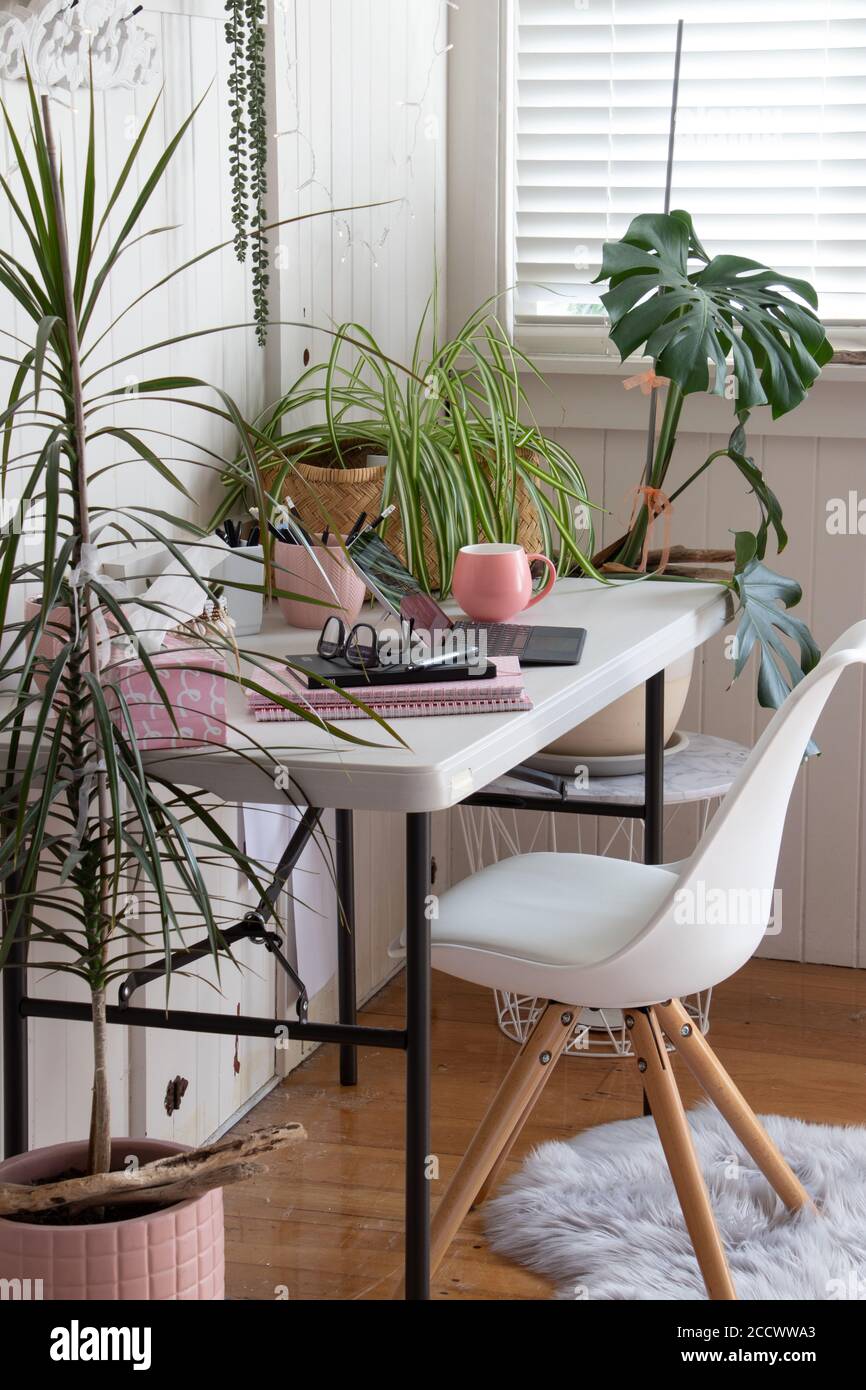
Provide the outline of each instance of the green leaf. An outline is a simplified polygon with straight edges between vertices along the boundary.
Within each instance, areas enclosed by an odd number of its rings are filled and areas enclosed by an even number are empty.
[[[96,190],[95,157],[95,108],[94,89],[91,81],[89,101],[87,151],[81,204],[78,247],[73,292],[73,297],[76,313],[80,312],[92,255],[94,214]]]
[[[775,574],[757,556],[758,539],[749,532],[737,532],[735,538],[736,566],[733,581],[741,606],[741,615],[736,635],[735,678],[741,675],[754,649],[759,653],[757,692],[761,707],[778,709],[795,685],[814,668],[820,657],[820,652],[805,622],[792,616],[788,611],[800,601],[803,593],[797,581]],[[815,745],[810,743],[807,755],[817,752]],[[788,640],[797,648],[797,657],[792,652]]]
[[[775,532],[778,552],[782,553],[787,543],[788,537],[783,523],[781,503],[766,481],[760,468],[745,451],[747,447],[745,429],[748,412],[739,413],[738,423],[731,435],[726,448],[714,451],[683,483],[669,495],[672,503],[718,458],[727,458],[732,461],[749,484],[757,500],[761,515],[759,528],[754,538],[757,558],[763,559],[770,528]]]
[[[710,260],[695,235],[687,212],[637,216],[619,242],[605,243],[599,280],[609,280],[609,290],[600,297],[611,319],[611,337],[624,358],[641,349],[657,361],[657,370],[687,394],[709,389],[709,361],[715,364],[714,394],[724,394],[728,354],[732,354],[740,409],[770,403],[774,419],[797,407],[833,352],[814,310],[818,296],[809,282],[784,275],[746,258],[722,254]],[[689,270],[690,259],[703,261],[698,270]]]
[[[38,326],[33,364],[34,376],[34,388],[35,406],[38,407],[40,390],[49,340],[54,329],[61,321],[57,316],[47,316],[40,321]]]

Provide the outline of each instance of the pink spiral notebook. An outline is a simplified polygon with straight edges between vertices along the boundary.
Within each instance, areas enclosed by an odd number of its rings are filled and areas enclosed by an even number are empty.
[[[380,686],[356,689],[352,692],[379,716],[388,719],[523,711],[533,706],[526,692],[518,657],[503,657],[496,660],[497,676],[481,681],[447,681],[410,685]],[[297,674],[281,666],[275,688],[281,696],[303,705],[328,721],[367,718],[366,711],[328,688],[309,690]],[[298,721],[303,716],[253,692],[248,697],[250,709],[257,721]]]

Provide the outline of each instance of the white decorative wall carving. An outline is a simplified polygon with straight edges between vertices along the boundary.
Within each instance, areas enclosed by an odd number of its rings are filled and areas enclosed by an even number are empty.
[[[0,15],[0,78],[23,81],[27,64],[38,87],[61,88],[71,92],[89,84],[90,59],[92,54],[93,88],[104,90],[117,87],[132,88],[149,82],[157,72],[157,40],[139,25],[133,13],[139,0],[79,0],[75,6],[68,0],[32,0],[29,5],[17,4]]]

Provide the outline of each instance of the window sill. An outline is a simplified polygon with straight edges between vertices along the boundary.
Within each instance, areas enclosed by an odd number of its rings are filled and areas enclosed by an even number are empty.
[[[574,354],[533,352],[530,345],[523,343],[518,338],[518,345],[529,357],[543,376],[564,375],[582,375],[623,378],[648,370],[651,364],[649,358],[635,357],[623,361],[605,355],[593,354]],[[855,382],[862,387],[866,382],[866,363],[830,363],[822,370],[821,377],[812,390],[819,389],[822,383]],[[523,367],[521,371],[531,376],[531,369]]]
[[[539,382],[527,368],[520,375],[534,418],[542,429],[646,430],[648,398],[639,388],[623,390],[625,379],[649,369],[649,358],[635,358],[622,363],[607,356],[535,352],[531,359],[543,378]],[[792,437],[866,439],[866,402],[864,398],[866,367],[855,364],[830,364],[799,407],[774,421],[769,409],[754,409],[748,424],[749,436],[768,435]],[[733,401],[708,392],[690,395],[681,428],[727,437],[733,425]]]

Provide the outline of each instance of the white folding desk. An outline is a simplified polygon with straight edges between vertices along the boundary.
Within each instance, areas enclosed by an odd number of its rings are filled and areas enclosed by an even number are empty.
[[[230,732],[227,747],[147,755],[145,764],[179,782],[202,787],[229,801],[285,801],[284,793],[274,786],[275,764],[286,768],[309,805],[428,813],[455,805],[575,725],[715,634],[729,618],[728,593],[715,585],[627,581],[607,588],[589,580],[562,580],[546,599],[521,616],[520,622],[586,627],[588,636],[579,666],[525,668],[526,689],[534,704],[531,712],[390,721],[409,747],[401,748],[376,723],[354,720],[341,725],[349,734],[375,742],[376,748],[346,745],[310,724],[290,722],[258,723],[247,713],[243,692],[232,686],[228,718],[240,732]],[[245,640],[245,647],[271,657],[312,651],[318,634],[285,627],[274,612],[260,636]],[[265,756],[255,745],[265,745]]]
[[[520,618],[524,622],[586,627],[587,637],[581,663],[574,667],[525,668],[526,687],[534,705],[530,712],[392,720],[405,748],[373,721],[350,720],[340,727],[373,746],[346,743],[306,722],[256,722],[247,712],[244,693],[230,685],[228,746],[146,754],[145,767],[176,782],[210,791],[227,802],[286,802],[286,793],[274,780],[279,767],[291,778],[292,799],[313,808],[304,828],[307,836],[325,806],[338,809],[338,892],[341,900],[340,1023],[311,1025],[303,1016],[288,1025],[291,1035],[341,1044],[341,1081],[351,1084],[355,1077],[355,1048],[360,1045],[397,1046],[407,1053],[406,1134],[406,1294],[421,1299],[429,1293],[429,1184],[426,1175],[430,1143],[430,929],[426,911],[430,874],[430,813],[482,794],[484,787],[575,725],[639,684],[647,685],[646,839],[656,860],[661,851],[663,668],[720,631],[732,614],[731,593],[718,586],[686,582],[624,581],[607,587],[590,580],[562,580],[548,597]],[[352,904],[351,812],[355,809],[402,811],[406,814],[406,1029],[364,1029],[355,1021]],[[4,971],[7,1153],[21,1148],[22,1103],[26,1122],[26,1017],[80,1017],[87,1007],[26,998],[25,971]],[[129,1008],[129,988],[120,1006],[109,1009],[111,1022],[268,1035],[276,1021]],[[311,651],[317,634],[284,627],[273,612],[260,636],[245,640],[245,647],[269,658]],[[275,884],[273,902],[298,856],[289,845]],[[264,916],[246,918],[264,927]]]

